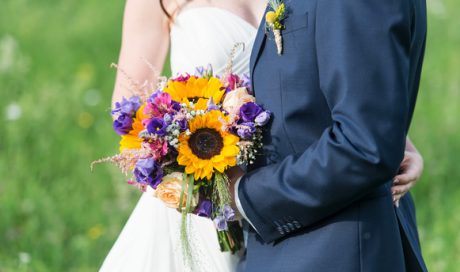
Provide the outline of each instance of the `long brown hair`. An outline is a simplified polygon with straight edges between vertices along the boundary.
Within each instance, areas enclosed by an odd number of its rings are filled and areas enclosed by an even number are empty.
[[[159,0],[160,4],[161,7],[166,16],[171,20],[172,20],[172,14],[169,14],[166,9],[164,5],[163,0]],[[174,14],[176,10],[180,8],[180,7],[179,5],[178,8],[172,13]],[[184,0],[187,2],[188,2],[193,0]],[[176,2],[177,4],[177,1]]]
[[[171,16],[166,10],[163,3],[163,0],[159,0],[161,7],[163,11],[170,20],[171,18]]]

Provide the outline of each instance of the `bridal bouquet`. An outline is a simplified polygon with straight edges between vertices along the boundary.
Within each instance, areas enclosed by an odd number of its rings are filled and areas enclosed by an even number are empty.
[[[270,119],[270,112],[262,110],[251,93],[249,76],[232,74],[231,61],[224,75],[214,76],[211,66],[196,68],[194,75],[185,74],[168,80],[157,75],[160,83],[155,87],[146,82],[141,85],[128,77],[133,96],[118,103],[111,114],[119,117],[112,123],[115,132],[121,135],[120,154],[93,162],[91,168],[97,163],[106,162],[113,162],[127,175],[132,172],[132,178],[126,182],[146,192],[149,185],[154,191],[153,196],[158,198],[168,207],[176,209],[182,213],[181,240],[188,249],[188,240],[185,219],[188,212],[209,218],[214,221],[222,251],[237,252],[243,239],[241,229],[238,224],[232,225],[234,211],[230,206],[229,180],[224,171],[238,163],[253,163],[258,148],[262,147],[262,129]]]

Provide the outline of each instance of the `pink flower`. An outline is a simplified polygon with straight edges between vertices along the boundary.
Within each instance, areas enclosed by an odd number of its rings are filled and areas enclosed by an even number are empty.
[[[170,94],[166,93],[160,93],[156,98],[155,96],[154,102],[148,102],[144,108],[144,109],[143,113],[148,116],[152,118],[163,118],[165,114],[173,112],[180,110],[180,106],[178,102],[172,100]]]
[[[143,119],[141,122],[141,123],[144,127],[148,127],[146,126],[150,123],[151,119],[152,118],[146,118],[148,119]]]
[[[168,152],[168,146],[166,141],[155,140],[155,141],[148,143],[150,144],[150,148],[152,149],[154,157],[154,160],[159,161],[160,161],[163,156],[165,156]]]
[[[240,80],[238,76],[236,75],[232,75],[232,74],[227,77],[228,84],[227,88],[228,87],[232,90],[233,90],[237,89],[240,82]]]
[[[186,82],[189,80],[190,76],[187,72],[186,75],[187,76],[181,75],[173,79],[171,79],[171,81]]]
[[[127,184],[132,185],[139,188],[139,190],[143,191],[144,192],[148,191],[147,190],[147,185],[145,184],[138,183],[137,181],[133,181],[129,180],[128,179]]]

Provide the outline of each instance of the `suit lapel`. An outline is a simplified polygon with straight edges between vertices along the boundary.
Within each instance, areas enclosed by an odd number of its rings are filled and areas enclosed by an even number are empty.
[[[254,75],[253,77],[255,66],[256,64],[260,54],[262,44],[266,37],[265,32],[265,22],[266,24],[265,18],[265,14],[268,12],[269,8],[267,5],[266,11],[265,9],[264,15],[259,27],[254,44],[251,54],[250,61],[250,69],[251,85],[253,86],[253,90],[252,90],[255,96],[254,85]]]

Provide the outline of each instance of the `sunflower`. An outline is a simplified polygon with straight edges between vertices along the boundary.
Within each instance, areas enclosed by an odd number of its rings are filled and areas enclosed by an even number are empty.
[[[219,104],[226,90],[220,90],[223,85],[218,78],[205,79],[201,78],[196,79],[193,75],[187,82],[173,81],[169,83],[166,88],[165,86],[164,92],[169,93],[171,96],[172,100],[189,105],[189,102],[193,102],[195,106],[194,110],[206,110],[208,101],[210,97],[213,97],[214,103]]]
[[[127,148],[130,149],[140,149],[141,147],[141,143],[139,140],[139,133],[146,128],[140,123],[144,119],[149,118],[149,117],[143,114],[144,105],[142,105],[136,113],[136,118],[135,116],[133,124],[133,128],[128,134],[124,135],[121,135],[122,139],[120,142],[120,151],[122,151]]]
[[[204,178],[211,179],[215,169],[221,173],[229,167],[236,166],[236,156],[240,150],[237,146],[239,139],[237,136],[228,133],[221,130],[222,125],[219,121],[219,116],[226,121],[230,118],[219,111],[211,111],[203,115],[199,115],[195,118],[189,121],[189,129],[191,133],[188,137],[184,132],[179,137],[180,145],[178,150],[179,154],[177,160],[180,165],[186,166],[185,171],[188,175],[194,173],[195,179]]]

